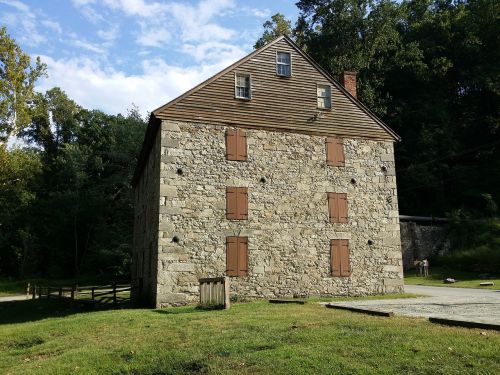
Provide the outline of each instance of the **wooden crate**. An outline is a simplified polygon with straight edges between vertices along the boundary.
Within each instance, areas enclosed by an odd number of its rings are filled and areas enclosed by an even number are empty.
[[[230,308],[229,285],[229,277],[217,277],[215,278],[203,278],[199,279],[200,287],[200,305],[205,306],[222,307],[226,309]]]

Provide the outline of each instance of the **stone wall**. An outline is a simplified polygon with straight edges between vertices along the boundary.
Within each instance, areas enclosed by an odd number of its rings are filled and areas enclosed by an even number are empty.
[[[163,121],[161,135],[161,152],[157,295],[156,306],[184,304],[198,299],[198,278],[224,276],[226,264],[225,245],[226,236],[248,236],[249,277],[231,278],[231,293],[252,297],[270,297],[300,295],[360,295],[402,291],[402,264],[393,147],[393,143],[354,139],[345,139],[346,167],[326,166],[325,137],[291,133],[247,129],[248,161],[226,161],[225,156],[225,126],[221,126]],[[248,221],[226,221],[225,199],[226,186],[248,187],[249,207]],[[350,277],[330,277],[330,239],[349,239],[352,273]],[[328,217],[327,192],[347,192],[349,220],[347,224],[331,224]],[[266,183],[261,182],[261,177],[266,177]],[[180,242],[173,242],[175,236]]]
[[[131,274],[132,276],[132,285],[136,287],[133,291],[132,297],[138,304],[151,305],[155,305],[156,297],[157,268],[156,266],[157,262],[159,211],[160,169],[160,143],[161,141],[160,132],[158,132],[156,138],[141,176],[134,188],[135,206],[134,229],[134,238],[132,264]]]
[[[409,221],[411,222],[400,222],[401,234],[401,242],[403,258],[403,266],[405,271],[413,268],[413,261],[416,259],[421,260],[437,254],[446,250],[448,246],[448,228],[442,224],[440,225],[431,225],[427,223],[417,223]]]

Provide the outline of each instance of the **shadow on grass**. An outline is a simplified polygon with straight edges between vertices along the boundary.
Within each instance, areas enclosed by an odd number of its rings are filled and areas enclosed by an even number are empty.
[[[224,309],[218,308],[211,308],[196,306],[184,306],[182,307],[170,307],[162,309],[152,310],[155,312],[160,314],[169,315],[176,315],[183,314],[198,313],[202,314],[203,313],[207,313],[220,311],[224,311]]]
[[[96,311],[102,311],[102,309],[96,309],[91,306],[75,303],[71,303],[71,301],[59,300],[33,300],[20,300],[16,301],[0,302],[0,325],[5,324],[12,324],[36,321],[49,318],[63,317],[75,314]],[[116,307],[112,306],[112,308],[122,309],[124,306]]]

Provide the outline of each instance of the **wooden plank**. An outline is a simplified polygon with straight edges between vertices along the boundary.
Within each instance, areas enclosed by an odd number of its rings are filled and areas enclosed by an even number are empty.
[[[494,330],[500,331],[500,324],[488,323],[469,321],[465,320],[451,319],[433,317],[429,317],[429,321],[433,323],[441,324],[445,325],[458,326],[470,328],[474,328]]]
[[[348,306],[337,305],[329,303],[324,306],[328,308],[329,308],[345,310],[377,316],[390,317],[394,315],[394,313],[389,311],[380,311],[367,308],[354,307]]]
[[[271,299],[270,298],[269,303],[276,304],[298,304],[303,305],[307,302],[303,300],[284,299]]]

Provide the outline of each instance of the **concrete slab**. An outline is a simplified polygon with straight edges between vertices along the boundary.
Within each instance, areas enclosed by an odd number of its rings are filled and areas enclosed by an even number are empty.
[[[494,290],[463,288],[437,287],[423,286],[405,286],[405,292],[423,295],[427,297],[403,299],[375,300],[354,301],[342,302],[331,302],[335,305],[375,310],[383,312],[392,311],[396,315],[416,317],[435,318],[479,323],[486,324],[500,325],[500,291]]]

